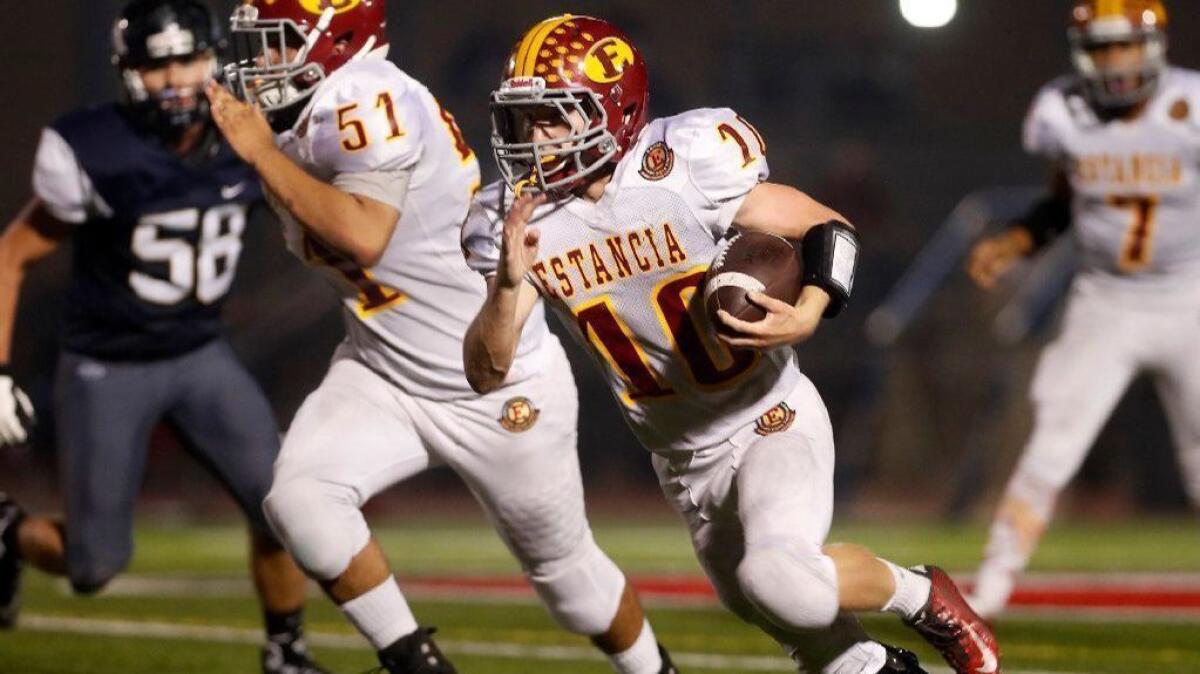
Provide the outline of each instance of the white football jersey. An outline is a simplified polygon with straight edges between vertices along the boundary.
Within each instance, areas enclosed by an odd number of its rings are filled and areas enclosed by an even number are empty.
[[[746,194],[769,175],[763,141],[754,128],[729,109],[700,109],[649,123],[621,162],[599,203],[575,197],[540,207],[530,223],[541,230],[538,259],[528,277],[551,307],[558,311],[577,340],[586,346],[605,370],[608,381],[636,435],[649,450],[696,450],[720,444],[783,400],[800,379],[793,350],[785,347],[766,352],[730,351],[718,341],[706,317],[697,288]],[[464,228],[463,247],[471,267],[486,275],[496,272],[503,212],[513,200],[505,185],[496,182],[480,194]]]
[[[1165,74],[1159,90],[1139,119],[1102,121],[1085,98],[1077,77],[1062,77],[1040,91],[1025,122],[1024,143],[1028,151],[1059,163],[1066,172],[1073,190],[1073,235],[1080,253],[1080,276],[1120,292],[1171,294],[1200,286],[1200,73],[1173,68]]]
[[[293,128],[277,138],[281,149],[317,178],[355,193],[355,185],[371,186],[373,176],[410,175],[403,201],[365,192],[366,196],[392,203],[402,214],[380,262],[371,268],[362,269],[308,235],[284,209],[273,203],[283,222],[289,249],[304,261],[322,270],[335,286],[343,302],[347,337],[342,349],[410,393],[439,401],[474,396],[464,376],[462,338],[486,296],[486,283],[465,264],[460,246],[460,228],[481,179],[478,162],[449,112],[442,108],[426,87],[386,60],[370,58],[344,65],[320,85]],[[511,384],[540,371],[545,351],[540,346],[550,337],[542,313],[536,314],[523,335]]]

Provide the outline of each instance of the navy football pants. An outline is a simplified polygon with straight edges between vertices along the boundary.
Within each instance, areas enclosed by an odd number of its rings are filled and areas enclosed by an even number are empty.
[[[271,535],[260,506],[271,485],[273,464],[279,448],[278,428],[265,396],[224,340],[218,339],[182,356],[149,362],[111,362],[68,352],[60,354],[56,385],[57,434],[66,510],[66,555],[70,581],[77,591],[90,592],[101,588],[127,565],[131,556],[134,502],[141,483],[151,430],[162,419],[176,427],[191,454],[204,464],[232,494],[256,531]]]

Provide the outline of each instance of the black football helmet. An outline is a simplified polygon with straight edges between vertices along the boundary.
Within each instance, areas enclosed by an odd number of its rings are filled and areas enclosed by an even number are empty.
[[[208,118],[210,104],[200,87],[184,89],[171,88],[152,94],[147,91],[138,69],[165,63],[170,60],[202,55],[211,59],[211,71],[214,76],[219,72],[218,57],[224,46],[222,32],[209,7],[200,0],[132,0],[121,13],[112,30],[113,61],[119,70],[125,87],[126,103],[136,121],[151,131],[168,138],[176,136],[194,124]]]

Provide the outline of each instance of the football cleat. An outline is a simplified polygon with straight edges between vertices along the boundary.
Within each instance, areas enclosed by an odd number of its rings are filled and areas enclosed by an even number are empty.
[[[313,662],[307,648],[306,642],[302,639],[296,639],[285,642],[271,640],[264,644],[262,651],[262,668],[263,674],[331,674],[326,670]]]
[[[419,628],[412,633],[399,639],[379,653],[381,671],[390,674],[457,674],[457,670],[443,654],[431,638],[437,628]]]
[[[942,569],[933,566],[917,567],[912,570],[929,578],[931,582],[930,598],[918,614],[905,622],[911,627],[939,652],[957,674],[999,674],[1001,670],[999,650],[992,630],[971,608],[949,576]]]
[[[917,656],[912,652],[885,644],[881,644],[886,650],[887,658],[883,667],[877,674],[929,674],[920,665]]]
[[[9,629],[15,625],[20,606],[20,580],[23,564],[19,554],[17,539],[17,529],[24,516],[23,510],[6,494],[0,491],[0,629]]]
[[[658,651],[662,660],[662,665],[658,674],[680,674],[679,669],[674,665],[666,648],[660,643],[658,646]]]

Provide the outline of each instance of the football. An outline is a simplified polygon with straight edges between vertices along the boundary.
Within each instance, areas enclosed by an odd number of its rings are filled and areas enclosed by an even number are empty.
[[[765,311],[747,300],[747,291],[758,291],[793,305],[799,297],[803,283],[802,263],[791,242],[777,235],[744,231],[722,242],[706,276],[704,290],[705,311],[716,332],[732,336],[736,334],[722,323],[716,314],[721,308],[736,318],[754,323],[765,317]]]

